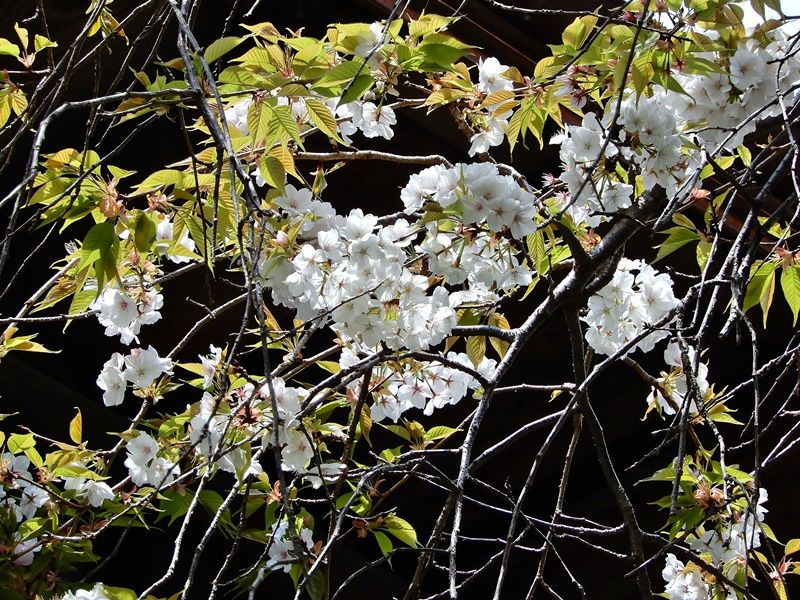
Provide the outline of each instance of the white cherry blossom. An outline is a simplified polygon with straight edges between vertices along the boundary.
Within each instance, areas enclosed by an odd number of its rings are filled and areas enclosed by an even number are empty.
[[[172,365],[170,358],[161,358],[153,347],[149,346],[146,350],[139,348],[133,349],[129,355],[124,358],[126,368],[125,373],[126,379],[139,387],[146,387],[152,383],[164,373],[169,373]]]

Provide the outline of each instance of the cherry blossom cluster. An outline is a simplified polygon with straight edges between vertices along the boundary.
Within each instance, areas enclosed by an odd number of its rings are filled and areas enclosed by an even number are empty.
[[[29,471],[31,464],[29,459],[23,455],[17,455],[7,452],[0,455],[0,507],[7,510],[10,515],[19,523],[34,517],[39,509],[49,503],[50,496],[44,487],[36,484],[36,476]],[[13,553],[17,556],[13,563],[19,566],[29,566],[40,546],[37,538],[21,541],[19,534],[15,532],[15,545]]]
[[[274,201],[290,219],[308,221],[303,232],[309,240],[285,254],[276,253],[262,264],[262,273],[275,301],[296,310],[298,319],[306,320],[329,314],[335,330],[346,339],[355,340],[373,349],[383,343],[390,348],[425,349],[442,341],[455,324],[455,315],[447,290],[438,286],[429,294],[429,278],[414,274],[405,264],[408,258],[405,251],[417,233],[404,218],[390,225],[378,228],[378,217],[355,209],[346,217],[329,214],[329,205],[313,199],[309,190],[297,190],[287,184],[285,194]],[[288,243],[284,235],[276,234],[277,244]]]
[[[624,99],[617,116],[614,103],[608,103],[601,118],[590,112],[584,115],[581,125],[567,125],[564,132],[552,141],[561,145],[560,154],[563,168],[560,179],[566,186],[558,207],[567,211],[575,222],[595,227],[618,211],[632,205],[635,177],[647,190],[659,185],[672,197],[693,181],[703,164],[703,154],[693,149],[695,144],[707,148],[714,154],[721,150],[731,152],[743,143],[745,135],[754,132],[759,120],[780,114],[780,106],[774,99],[778,93],[789,103],[798,92],[796,84],[800,70],[800,63],[795,54],[789,54],[788,42],[781,30],[773,33],[775,39],[766,47],[759,47],[753,38],[742,44],[730,59],[729,70],[724,70],[722,64],[727,58],[710,54],[704,58],[719,69],[702,75],[677,73],[676,78],[686,93],[654,86],[652,96],[631,93]]]
[[[658,380],[659,390],[654,389],[647,399],[649,407],[655,407],[661,413],[672,416],[676,411],[676,407],[681,408],[691,387],[684,369],[680,347],[677,342],[671,341],[664,352],[664,359],[670,371],[663,374]],[[697,385],[697,391],[700,401],[704,400],[710,389],[710,385],[708,381],[708,364],[700,362],[694,375],[694,380]],[[690,414],[698,414],[697,400],[693,395],[689,407]],[[695,351],[691,346],[688,350],[689,361],[693,364],[695,357]]]
[[[503,143],[511,114],[510,110],[497,111],[497,106],[500,102],[488,104],[485,111],[476,111],[470,114],[477,131],[470,139],[471,145],[467,153],[471,156],[487,152],[490,147],[498,146]],[[502,64],[494,57],[480,58],[478,65],[478,81],[476,88],[479,93],[487,96],[499,91],[513,91],[513,82],[503,75],[510,67]]]
[[[155,288],[142,286],[137,283],[123,289],[111,286],[105,287],[96,300],[90,305],[90,309],[98,311],[97,317],[100,324],[105,327],[105,335],[110,336],[119,335],[122,343],[128,345],[134,341],[138,341],[138,335],[142,326],[153,324],[161,319],[160,309],[163,305],[163,297]]]
[[[800,79],[800,60],[790,46],[790,39],[781,28],[768,33],[770,42],[762,47],[755,38],[743,41],[730,58],[728,70],[693,76],[682,74],[675,76],[687,94],[659,90],[661,104],[676,116],[680,128],[701,145],[712,149],[719,147],[732,151],[743,143],[745,136],[755,131],[759,120],[780,114],[781,109],[776,99],[780,94],[787,105],[792,104],[798,93],[797,84]],[[721,62],[721,58],[711,55],[704,57],[711,61]],[[707,31],[708,36],[715,37],[717,32]]]
[[[650,352],[658,341],[667,337],[668,332],[664,330],[650,330],[654,325],[666,317],[679,303],[672,290],[673,283],[669,275],[657,271],[642,261],[621,258],[610,282],[588,299],[588,311],[581,319],[587,323],[586,341],[598,354],[613,355],[640,336],[644,336],[627,351],[632,352],[638,349],[644,352]]]
[[[534,272],[521,257],[517,243],[536,230],[536,199],[533,194],[522,188],[511,176],[500,174],[496,165],[488,163],[456,164],[449,168],[440,165],[432,166],[412,176],[401,192],[405,212],[410,215],[426,207],[444,211],[441,218],[430,220],[425,224],[425,239],[415,248],[426,260],[430,271],[452,285],[467,284],[467,292],[456,292],[459,303],[495,301],[497,290],[510,290],[531,284]]]
[[[389,140],[395,135],[392,128],[396,123],[396,116],[391,106],[369,100],[359,100],[343,104],[339,103],[339,98],[315,97],[328,107],[337,120],[337,131],[343,141],[348,145],[352,144],[351,136],[359,132],[366,138],[375,138],[379,137]],[[250,135],[247,117],[253,102],[251,98],[246,98],[235,103],[225,110],[224,115],[227,124],[243,135]],[[275,101],[278,106],[289,106],[296,121],[303,129],[309,129],[314,126],[308,114],[308,107],[306,101],[302,96],[296,97],[277,96]]]
[[[102,481],[79,461],[64,466],[69,472],[80,473],[80,476],[50,476],[47,481],[43,481],[38,472],[34,472],[30,459],[23,454],[14,454],[7,452],[0,455],[0,508],[5,509],[19,524],[51,511],[54,498],[47,483],[54,484],[60,481],[67,495],[86,502],[93,507],[101,507],[106,500],[112,500],[116,497],[109,485]],[[16,557],[13,563],[19,566],[27,566],[31,564],[35,554],[42,548],[39,538],[20,540],[19,533],[15,533],[17,542],[12,550]]]
[[[277,442],[282,448],[283,467],[287,470],[302,471],[308,464],[313,455],[313,450],[302,431],[297,429],[299,422],[297,418],[302,402],[307,396],[307,391],[302,388],[287,386],[282,378],[276,377],[270,383],[264,382],[258,387],[250,383],[235,389],[228,395],[221,399],[205,392],[199,406],[199,410],[190,422],[191,433],[190,440],[198,454],[214,459],[214,467],[238,476],[257,475],[262,471],[257,461],[252,460],[252,454],[239,442],[250,442],[254,448],[261,446],[265,448]],[[276,428],[273,417],[270,387],[273,394],[279,421]]]
[[[632,95],[623,102],[617,122],[621,127],[616,137],[609,137],[608,128],[613,114],[607,111],[602,123],[594,113],[586,113],[580,126],[568,124],[563,135],[554,138],[555,143],[561,143],[560,154],[564,169],[559,179],[566,184],[567,192],[560,198],[559,209],[565,209],[575,222],[595,227],[618,211],[631,205],[635,188],[612,167],[619,162],[630,165],[635,173],[639,173],[647,190],[657,185],[664,187],[668,195],[674,195],[700,165],[700,156],[682,152],[675,114],[660,105],[656,96],[636,98]]]
[[[717,568],[730,580],[738,581],[747,569],[748,555],[749,549],[761,547],[761,529],[767,510],[764,505],[768,497],[767,490],[760,488],[755,510],[742,513],[732,511],[719,520],[716,527],[706,529],[700,536],[690,535],[690,546],[703,560]],[[736,592],[712,575],[693,563],[684,564],[674,554],[668,553],[662,575],[666,585],[664,593],[672,600],[706,600],[711,592],[713,597],[723,597],[727,600],[737,600]],[[717,504],[725,503],[724,493],[718,488],[712,488],[706,499],[705,494],[698,500]]]
[[[161,319],[160,310],[163,306],[163,297],[158,288],[152,283],[153,275],[158,272],[157,267],[148,263],[148,269],[142,276],[130,275],[121,280],[121,288],[113,282],[106,285],[90,305],[89,310],[96,310],[98,320],[105,328],[105,335],[112,336],[119,335],[122,343],[128,345],[139,340],[138,336],[142,326],[154,324]],[[174,239],[174,225],[167,214],[155,212],[155,249],[158,254],[177,264],[189,262],[194,257],[195,243],[190,237],[188,229],[183,229],[179,239]],[[120,239],[129,240],[131,232],[128,228],[122,228],[119,234]],[[92,280],[85,289],[91,290]]]
[[[158,488],[170,486],[179,472],[179,467],[171,460],[159,455],[160,447],[157,441],[150,435],[140,431],[137,436],[128,442],[126,446],[127,455],[124,464],[128,469],[131,480],[137,486],[149,485]]]
[[[151,384],[163,374],[170,374],[172,363],[169,358],[161,358],[156,350],[150,345],[146,350],[141,348],[135,348],[126,357],[119,353],[114,353],[104,366],[96,381],[97,385],[103,390],[103,401],[106,406],[114,406],[123,403],[128,381],[142,390]]]
[[[456,404],[465,397],[469,390],[477,389],[480,385],[479,381],[468,372],[473,370],[488,380],[491,377],[497,364],[495,360],[484,356],[476,368],[465,353],[448,352],[446,359],[465,368],[461,369],[437,363],[427,363],[414,360],[383,364],[373,369],[369,384],[373,400],[371,415],[373,421],[378,422],[388,419],[396,423],[405,412],[413,408],[423,410],[424,415],[431,415],[437,409]],[[341,368],[346,369],[356,365],[359,360],[357,352],[347,347],[342,350],[339,362]],[[357,398],[361,392],[362,380],[357,380],[348,385],[351,396]]]
[[[291,530],[288,519],[281,519],[272,526],[271,539],[268,551],[268,559],[263,568],[267,570],[281,570],[288,573],[293,565],[300,557],[296,557],[295,546],[295,540],[299,540],[301,546],[306,551],[310,551],[314,545],[312,536],[313,532],[302,524],[302,520],[298,520],[297,531]]]

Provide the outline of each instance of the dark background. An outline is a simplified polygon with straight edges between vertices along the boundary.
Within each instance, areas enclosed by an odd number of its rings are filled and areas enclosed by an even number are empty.
[[[69,421],[80,406],[90,447],[106,447],[113,442],[107,432],[125,430],[133,409],[131,400],[120,407],[104,408],[95,379],[104,361],[120,347],[117,338],[106,338],[95,319],[73,322],[64,338],[61,323],[38,327],[40,341],[61,354],[12,353],[0,363],[0,413],[20,413],[2,424],[6,432],[24,424],[49,437],[66,440]],[[611,456],[647,531],[659,530],[667,514],[645,503],[670,492],[668,484],[633,484],[671,461],[670,449],[633,470],[626,469],[661,440],[652,434],[654,417],[642,423],[647,387],[630,369],[610,369],[592,388],[591,398],[606,431]],[[488,3],[475,0],[463,3],[462,17],[451,30],[461,39],[478,47],[471,60],[486,54],[529,74],[572,17],[560,15],[521,15],[492,8]],[[375,213],[390,213],[401,208],[398,191],[417,168],[398,165],[355,163],[330,175],[324,196],[341,214],[356,206]],[[153,344],[164,355],[205,312],[186,298],[214,307],[237,292],[197,272],[166,288],[162,323],[142,330],[141,345]],[[308,35],[321,36],[329,22],[371,21],[386,17],[391,7],[389,0],[262,2],[249,22],[270,21],[280,28],[304,29]],[[163,573],[171,556],[176,527],[131,531],[115,559],[95,579],[140,591]],[[426,117],[421,110],[399,110],[394,139],[362,145],[402,153],[441,153],[453,161],[465,160],[468,145],[445,109]],[[638,594],[625,566],[573,539],[561,539],[556,549],[591,598],[635,598]],[[566,500],[565,513],[616,526],[621,519],[601,474],[587,434],[581,439]],[[571,379],[564,324],[556,317],[535,336],[508,377],[508,382],[560,383]],[[1,283],[0,316],[13,315],[48,276],[49,265],[62,251],[57,244],[47,245],[30,259],[11,287],[8,279],[39,242],[39,233],[16,235],[8,268]],[[111,164],[144,173],[185,157],[186,149],[177,123],[163,117],[135,138]],[[560,409],[563,398],[550,402],[547,393],[497,396],[479,434],[475,455],[526,423]],[[763,472],[763,484],[770,494],[768,519],[782,542],[800,535],[796,510],[800,494],[795,482],[796,453]],[[548,429],[529,434],[486,465],[478,475],[499,489],[519,490]],[[414,558],[407,554],[393,558],[393,570],[384,565],[355,580],[343,598],[390,598],[403,595],[413,572]],[[425,540],[447,494],[414,479],[389,500]],[[527,513],[546,520],[552,512],[569,434],[567,428],[549,453],[526,507]],[[67,84],[66,99],[82,99],[111,84],[127,51],[123,39],[115,39],[99,65],[80,70]],[[729,339],[710,345],[710,380],[719,387],[741,380],[750,370],[750,349]],[[373,540],[350,536],[333,550],[332,587],[379,553]],[[83,2],[44,1],[52,38],[66,47],[84,24]],[[508,517],[473,503],[466,503],[462,534],[470,537],[503,539]],[[43,148],[44,153],[83,142],[88,114],[73,110],[53,124]],[[559,172],[555,147],[516,150],[513,164],[536,184],[544,172]],[[241,313],[232,310],[194,338],[181,355],[187,360],[206,352],[209,343],[223,344],[227,333],[237,328]],[[762,361],[781,353],[792,329],[787,307],[777,300],[761,350]],[[537,566],[537,553],[514,552],[504,598],[523,598]],[[233,1],[204,2],[194,30],[202,45],[218,37]],[[204,598],[204,583],[215,574],[230,544],[218,532],[205,551],[192,598]],[[459,554],[459,568],[477,568],[502,547],[500,543],[465,541]],[[34,10],[28,2],[7,2],[0,17],[0,36],[13,39],[12,23],[29,17]],[[28,144],[20,144],[0,177],[0,192],[15,185],[26,161]],[[579,598],[556,557],[551,556],[546,572],[548,581],[564,598]],[[497,569],[491,569],[462,594],[464,598],[490,598]],[[468,399],[437,413],[436,423],[456,424],[474,407]],[[285,598],[290,593],[284,576],[271,576],[256,597]],[[411,10],[451,14],[460,2],[431,0],[411,3]],[[160,410],[178,409],[197,400],[189,390],[167,396]],[[446,588],[446,571],[432,569],[424,585],[423,596]],[[633,255],[652,258],[655,240],[642,234],[631,243]],[[258,546],[244,543],[232,573],[251,564],[260,553]],[[157,57],[162,61],[176,57],[174,25],[164,37]],[[764,414],[782,403],[793,388],[791,381],[781,383],[768,400]],[[536,301],[535,295],[523,305],[507,305],[507,316],[514,325]],[[97,149],[102,153],[120,142],[129,132],[122,127],[112,131]],[[663,367],[659,350],[638,359],[654,375]],[[677,253],[676,270],[693,273],[691,249]],[[744,395],[734,404],[739,420],[747,421],[753,401]],[[399,439],[373,430],[375,449],[398,445]],[[201,513],[185,547],[190,551],[209,517]],[[752,448],[745,448],[733,457],[745,471],[752,468]],[[663,589],[660,571],[664,560],[656,560],[650,570],[654,591]],[[490,505],[508,507],[482,490],[469,488],[472,496]],[[114,530],[96,542],[101,556],[116,544]],[[612,550],[625,552],[624,535],[601,540]],[[118,0],[110,7],[117,16],[127,14],[134,2]],[[564,8],[560,3],[527,1],[519,6]],[[145,22],[144,14],[127,29],[131,40]],[[595,4],[581,0],[570,3],[569,9],[592,9]],[[491,151],[497,160],[510,161],[504,147]],[[456,462],[440,459],[439,467],[455,473]],[[761,445],[764,454],[777,440],[768,434]],[[540,546],[542,537],[531,533],[525,545]],[[70,232],[78,240],[84,233],[77,224]],[[735,439],[730,426],[722,425],[723,435]],[[249,6],[239,6],[237,24]],[[184,579],[180,567],[173,586]],[[133,77],[122,77],[123,88]],[[649,554],[658,549],[646,544]]]

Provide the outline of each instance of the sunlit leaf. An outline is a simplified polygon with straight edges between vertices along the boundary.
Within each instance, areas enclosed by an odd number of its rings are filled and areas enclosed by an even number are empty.
[[[71,421],[69,425],[69,435],[71,440],[76,444],[80,444],[82,440],[82,414],[79,408],[75,417]]]
[[[203,57],[206,63],[211,64],[238,46],[245,38],[236,37],[230,36],[232,37],[224,37],[216,40],[209,45],[204,52]]]

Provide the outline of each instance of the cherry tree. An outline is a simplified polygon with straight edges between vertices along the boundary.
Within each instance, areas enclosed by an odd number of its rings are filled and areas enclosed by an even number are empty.
[[[0,256],[4,286],[17,286],[28,262],[10,259],[21,236],[32,236],[52,266],[22,305],[4,309],[0,360],[9,353],[80,349],[68,326],[78,320],[91,320],[117,347],[103,364],[81,364],[96,375],[96,403],[136,414],[107,446],[87,443],[80,410],[57,441],[31,429],[0,432],[0,583],[15,598],[109,599],[219,597],[245,593],[254,599],[275,579],[290,582],[296,598],[345,598],[352,582],[409,555],[406,598],[469,598],[475,581],[489,582],[495,598],[506,597],[510,579],[526,578],[527,597],[592,594],[581,583],[581,568],[558,553],[572,539],[624,566],[629,591],[643,598],[786,598],[800,539],[767,524],[768,508],[782,502],[761,485],[761,470],[788,456],[796,441],[796,369],[800,288],[797,115],[800,68],[798,44],[776,2],[751,1],[759,23],[745,27],[742,7],[724,0],[637,1],[574,15],[559,44],[528,73],[485,55],[449,32],[460,15],[410,14],[400,1],[381,22],[332,24],[320,38],[277,28],[233,12],[217,39],[201,46],[193,33],[204,8],[192,0],[144,1],[127,15],[116,14],[110,1],[92,0],[78,39],[65,41],[48,28],[45,9],[0,40],[0,121],[7,185],[0,203],[8,222]],[[622,366],[642,381],[641,415],[652,433],[646,454],[629,460],[662,466],[642,479],[652,502],[636,503],[602,426],[610,405],[593,397],[598,379]],[[102,569],[116,554],[94,555],[96,543],[165,522],[174,523],[170,562],[135,590],[105,579]],[[414,168],[379,215],[367,203],[346,212],[328,202],[337,172],[368,161],[372,169]],[[580,439],[589,439],[618,519],[609,525],[564,512]],[[465,138],[461,157],[375,150],[373,140],[391,140],[411,112],[423,119],[451,118]],[[146,172],[134,171],[125,145],[165,121],[185,145],[183,159]],[[110,89],[66,101],[59,81],[108,51],[130,53]],[[481,440],[483,420],[509,395],[546,403],[553,411],[538,421],[515,423],[511,434],[491,446]],[[183,281],[202,273],[213,289],[236,290],[183,332],[170,323]],[[510,380],[533,344],[562,348],[571,378]],[[528,455],[522,484],[497,488],[483,467],[503,470],[502,453],[534,429],[546,432]],[[751,353],[751,369],[732,381],[714,379],[717,337],[728,348]],[[372,540],[372,559],[331,582],[337,550],[353,540]],[[562,470],[546,520],[529,512],[545,463]],[[48,133],[65,114],[88,115],[84,137],[51,151]],[[469,521],[472,504],[491,512],[505,533],[501,538],[474,538]],[[430,489],[431,526],[414,523],[403,488]],[[765,348],[763,338],[772,304],[791,314],[793,330]],[[535,154],[553,145],[561,170],[535,173],[519,158],[523,146]],[[227,543],[227,557],[210,572],[197,568],[210,544]],[[36,341],[38,331],[62,326],[59,349]],[[27,154],[23,172],[7,170],[12,153]],[[499,9],[544,16],[547,12],[488,1]],[[565,334],[561,347],[542,333],[555,323]],[[475,541],[482,543],[478,567],[463,558]],[[142,64],[132,62],[133,50],[152,44],[157,41]],[[513,558],[523,553],[534,567],[521,573]],[[236,313],[235,328],[221,332],[216,323]],[[125,133],[116,146],[104,142],[111,129]],[[142,13],[151,19],[140,31],[128,26]],[[215,336],[200,356],[187,348]],[[641,239],[655,239],[657,250],[641,253]],[[170,61],[157,53],[160,44],[177,52]],[[776,444],[760,444],[766,430],[778,435]],[[549,562],[567,576],[553,584]],[[792,392],[776,404],[774,398],[787,383]],[[453,405],[470,407],[454,422]]]

